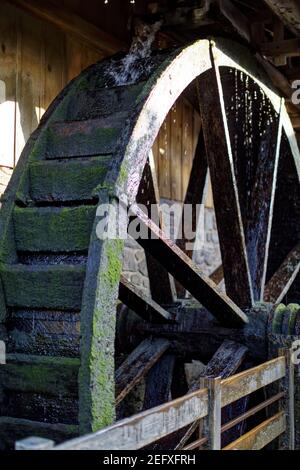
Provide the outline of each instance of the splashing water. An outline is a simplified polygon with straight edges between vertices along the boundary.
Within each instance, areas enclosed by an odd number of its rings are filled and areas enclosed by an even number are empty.
[[[133,39],[129,52],[121,61],[113,62],[108,71],[109,77],[113,79],[115,85],[120,86],[137,82],[146,71],[147,73],[147,63],[146,59],[150,57],[152,45],[155,39],[157,33],[161,27],[163,21],[159,21],[151,25],[140,22],[135,26],[135,36]]]

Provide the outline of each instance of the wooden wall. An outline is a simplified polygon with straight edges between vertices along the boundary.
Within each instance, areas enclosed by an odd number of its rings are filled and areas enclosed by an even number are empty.
[[[102,58],[105,54],[98,50],[94,50],[80,43],[74,38],[68,36],[50,25],[35,18],[6,3],[1,1],[0,6],[0,140],[0,193],[2,187],[6,185],[7,180],[20,155],[25,143],[32,132],[37,126],[44,111],[65,85],[84,68]]]
[[[161,197],[168,199],[179,201],[183,201],[185,197],[186,192],[200,129],[200,116],[185,98],[180,98],[172,108],[163,124],[153,147],[153,151],[158,177],[159,188]]]

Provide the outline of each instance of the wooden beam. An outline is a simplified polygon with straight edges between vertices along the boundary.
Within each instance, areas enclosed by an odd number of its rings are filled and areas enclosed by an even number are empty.
[[[112,426],[103,429],[95,433],[78,438],[56,447],[57,450],[135,450],[141,449],[149,444],[158,440],[206,416],[208,411],[208,393],[207,388],[196,392],[190,395],[182,397],[176,400],[146,411],[137,415],[118,422]]]
[[[271,418],[265,421],[241,437],[237,440],[222,449],[225,450],[260,450],[267,446],[271,442],[285,432],[286,428],[286,421],[284,412],[280,412]]]
[[[120,403],[140,381],[149,371],[169,347],[169,341],[162,339],[150,340],[152,339],[146,339],[131,353],[121,365],[116,372],[115,378],[116,386],[116,404]]]
[[[287,57],[295,57],[300,56],[300,39],[287,39],[289,40],[284,40],[271,42],[262,44],[260,49],[262,54],[269,57],[279,57],[283,55]]]
[[[138,289],[132,284],[123,276],[121,276],[120,284],[119,289],[119,300],[126,305],[138,315],[145,320],[156,323],[164,323],[171,322],[175,320],[173,315],[169,312],[164,309],[158,304],[149,297],[146,296],[143,292]]]
[[[52,24],[68,34],[75,36],[81,41],[97,49],[105,52],[108,54],[112,54],[117,52],[124,48],[125,44],[117,39],[113,36],[107,33],[68,10],[59,3],[52,0],[43,0],[42,2],[38,0],[6,0],[10,3],[42,20]]]
[[[165,354],[154,366],[150,371],[147,377],[146,383],[145,398],[143,408],[143,410],[147,410],[155,407],[161,405],[170,401],[170,393],[175,363],[175,356],[170,354]]]
[[[214,283],[207,277],[202,272],[196,264],[184,253],[176,246],[175,242],[167,239],[157,225],[145,215],[145,214],[138,206],[134,205],[131,208],[132,216],[137,217],[144,234],[147,228],[148,233],[148,237],[139,238],[137,241],[143,248],[151,253],[158,261],[162,261],[166,268],[182,285],[187,290],[213,314],[222,323],[226,325],[241,325],[248,322],[248,318],[243,312],[227,295],[220,291]]]
[[[208,164],[211,178],[217,223],[227,295],[240,307],[250,307],[253,302],[253,294],[246,247],[238,189],[233,157],[231,138],[229,131],[229,125],[226,114],[222,84],[218,65],[214,62],[214,69],[202,75],[199,79],[199,95]],[[231,243],[234,238],[235,242]]]
[[[228,19],[241,36],[245,38],[249,43],[251,40],[251,34],[250,23],[247,17],[242,13],[240,9],[235,6],[230,0],[220,0],[220,10],[223,15]]]
[[[282,94],[286,99],[291,99],[293,94],[295,90],[291,86],[289,80],[270,62],[261,56],[261,54],[256,54],[255,56],[258,61],[262,66],[274,85]],[[294,105],[294,107],[300,110],[300,105]]]
[[[264,298],[266,302],[276,303],[280,303],[284,298],[295,279],[300,271],[300,242],[289,254],[284,261],[280,267],[268,283],[265,289]]]
[[[283,378],[286,373],[286,366],[285,357],[280,357],[249,370],[247,370],[236,375],[228,378],[222,381],[222,408],[270,384]]]
[[[271,9],[284,23],[288,27],[290,31],[298,37],[300,37],[300,5],[298,0],[263,0]]]

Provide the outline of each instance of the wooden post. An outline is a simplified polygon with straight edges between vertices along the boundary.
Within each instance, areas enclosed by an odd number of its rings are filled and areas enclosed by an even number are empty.
[[[55,442],[51,440],[37,437],[30,437],[16,442],[15,445],[15,450],[30,450],[28,451],[37,450],[48,450],[54,448]]]
[[[210,450],[221,450],[221,377],[217,378],[205,378],[204,381],[205,386],[208,390],[208,415],[205,420],[204,429],[204,436],[207,436],[208,440],[207,448]]]
[[[286,374],[284,378],[280,381],[280,391],[284,391],[285,396],[281,403],[281,409],[285,412],[286,418],[286,432],[280,436],[279,441],[279,448],[283,450],[295,450],[295,434],[294,411],[294,365],[291,359],[291,349],[279,349],[279,356],[284,356],[286,361]]]

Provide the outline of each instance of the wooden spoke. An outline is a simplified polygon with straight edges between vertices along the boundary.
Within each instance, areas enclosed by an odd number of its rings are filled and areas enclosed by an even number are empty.
[[[270,280],[267,285],[265,289],[264,298],[265,301],[273,303],[281,303],[284,298],[285,297],[300,271],[300,242],[289,254],[280,267]]]
[[[224,379],[234,374],[238,370],[247,353],[247,349],[246,347],[232,341],[224,341],[211,360],[201,373],[196,381],[191,386],[188,393],[198,390],[201,387],[202,379],[206,377],[220,377]],[[176,447],[179,450],[184,447],[189,439],[199,426],[200,422],[198,421],[192,424],[189,428],[185,430],[184,434]]]
[[[268,265],[266,278],[267,294],[271,292],[269,284],[278,271],[280,272],[281,267],[289,257],[289,253],[292,252],[299,243],[300,237],[300,190],[299,177],[289,142],[286,134],[284,131],[282,138],[276,191],[273,214],[273,220],[269,246]],[[291,285],[287,286],[289,290],[289,303],[298,302],[300,293],[300,283],[295,282]],[[288,273],[286,279],[290,279]]]
[[[268,251],[272,222],[282,131],[284,111],[283,100],[279,104],[278,113],[274,108],[271,102],[257,84],[243,73],[238,73],[227,67],[220,70],[223,89],[223,94],[234,166],[246,246],[254,299],[258,301],[262,300],[265,281]]]
[[[240,325],[248,321],[247,317],[237,305],[232,302],[230,298],[218,289],[216,285],[207,277],[201,271],[197,265],[170,240],[165,238],[161,229],[151,221],[140,208],[135,205],[131,207],[131,213],[138,218],[140,225],[147,229],[149,233],[147,239],[140,238],[137,240],[142,247],[149,252],[159,261],[163,260],[165,266],[169,271],[182,285],[185,289],[189,292],[211,312],[219,321],[225,325]]]
[[[282,123],[281,118],[274,120],[267,133],[267,138],[262,140],[259,155],[259,159],[255,177],[256,183],[255,183],[251,200],[250,209],[246,231],[246,239],[249,263],[255,300],[263,300],[263,295],[266,275],[268,256],[268,249],[270,238],[273,216],[273,212],[275,196],[282,130]]]
[[[170,393],[172,381],[175,362],[175,356],[170,354],[165,354],[152,368],[149,373],[147,377],[146,383],[145,398],[143,409],[146,410],[170,401]]]
[[[145,295],[142,291],[138,289],[132,284],[123,276],[121,278],[119,288],[119,300],[126,305],[131,309],[138,315],[145,320],[155,323],[164,323],[171,322],[175,321],[173,314],[167,311],[150,298]]]
[[[169,274],[163,267],[159,265],[157,261],[150,253],[146,252],[146,257],[151,296],[158,304],[173,304],[175,288]],[[152,205],[152,211],[157,207],[156,213],[152,215],[157,222],[158,220],[161,227],[162,223],[162,220],[159,208],[160,197],[159,196],[158,183],[156,177],[154,158],[152,152],[150,152],[149,157],[145,166],[137,198],[137,203],[144,205],[148,210]]]
[[[117,370],[115,375],[116,393],[116,404],[120,403],[140,381],[149,371],[169,347],[169,341],[162,339],[146,339],[131,353]]]
[[[219,70],[215,63],[214,71],[207,72],[199,78],[199,96],[208,163],[212,184],[216,215],[224,272],[227,294],[241,307],[248,307],[252,305],[253,301],[252,287],[247,258],[247,254],[236,180],[230,139],[223,98],[223,93]]]

